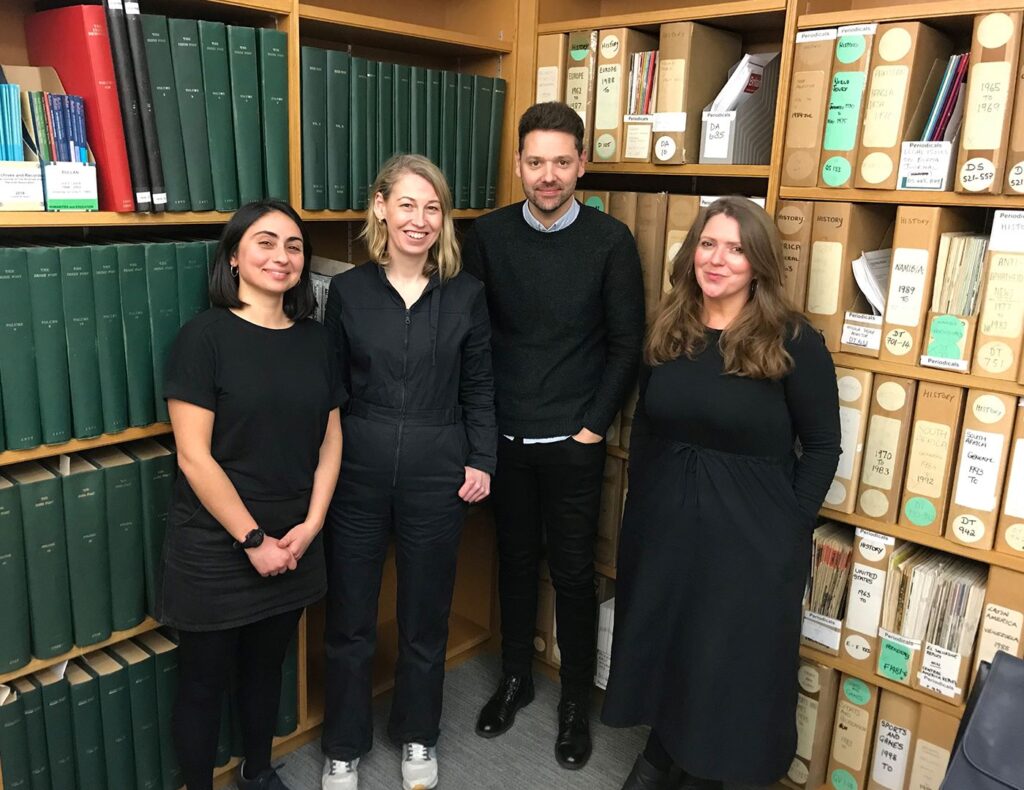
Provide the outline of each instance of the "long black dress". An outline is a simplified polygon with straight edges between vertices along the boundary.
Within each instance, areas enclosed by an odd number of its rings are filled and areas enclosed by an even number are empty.
[[[630,452],[629,483],[618,558],[614,642],[603,719],[612,726],[652,725],[676,763],[695,776],[767,785],[786,772],[796,748],[795,716],[800,610],[814,520],[837,466],[840,443],[837,390],[833,364],[818,333],[807,326],[785,345],[796,365],[781,382],[723,375],[718,330],[708,330],[708,345],[693,361],[684,357],[643,372]],[[799,461],[793,451],[796,438],[803,448]]]

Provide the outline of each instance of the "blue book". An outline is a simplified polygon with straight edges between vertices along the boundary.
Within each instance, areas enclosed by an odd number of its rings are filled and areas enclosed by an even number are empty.
[[[88,163],[88,146],[85,120],[84,99],[80,96],[72,95],[67,97],[72,107],[74,121],[77,126],[77,132],[76,141],[78,144],[78,154],[77,161],[84,163]]]
[[[52,124],[54,144],[53,161],[65,161],[67,148],[67,131],[65,127],[61,98],[60,94],[46,93],[45,98],[47,102],[48,114]]]

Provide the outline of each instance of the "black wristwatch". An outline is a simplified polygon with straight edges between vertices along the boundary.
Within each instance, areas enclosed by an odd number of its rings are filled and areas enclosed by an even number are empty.
[[[234,548],[247,549],[259,547],[263,542],[265,535],[264,531],[260,528],[256,528],[247,533],[243,541],[233,541]]]

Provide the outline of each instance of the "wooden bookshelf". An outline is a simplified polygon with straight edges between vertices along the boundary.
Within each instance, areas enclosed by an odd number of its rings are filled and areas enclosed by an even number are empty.
[[[130,227],[139,228],[196,225],[222,225],[229,220],[234,212],[197,212],[123,213],[99,211],[95,212],[0,212],[0,227],[32,229],[55,228],[79,228]]]
[[[836,366],[856,368],[882,374],[913,378],[919,380],[967,388],[975,388],[1024,397],[1024,385],[1011,381],[1000,380],[969,374],[964,374],[933,368],[900,364],[854,354],[840,352],[832,355]]]
[[[819,201],[833,201],[906,205],[949,206],[997,208],[1024,208],[1024,195],[991,195],[934,191],[813,188],[790,187],[781,187],[779,196],[784,199]]]
[[[169,423],[156,423],[148,426],[133,428],[114,434],[105,434],[89,439],[76,439],[66,443],[51,445],[41,445],[37,447],[23,450],[11,450],[0,452],[0,467],[22,462],[57,456],[64,454],[76,453],[96,448],[133,441],[138,439],[149,438],[170,434],[172,429]]]
[[[593,6],[613,5],[606,3],[542,3],[543,9],[537,29],[538,34],[569,32],[584,29],[597,29],[619,27],[652,28],[664,23],[685,20],[720,20],[723,26],[733,30],[739,16],[745,19],[737,24],[751,27],[762,25],[770,19],[769,14],[781,15],[787,8],[787,0],[727,0],[721,3],[688,3],[684,0],[671,3],[642,3],[647,6],[655,5],[659,7],[648,10],[633,10],[637,4],[616,2],[614,10],[607,14],[595,15]]]
[[[800,29],[824,28],[870,22],[881,22],[963,16],[970,16],[1015,7],[1004,0],[976,0],[968,5],[958,0],[922,0],[889,4],[879,3],[864,3],[853,0],[820,3],[806,0],[806,4],[815,8],[831,5],[838,6],[836,11],[817,11],[810,13],[802,13],[803,3],[797,2],[797,24]]]
[[[367,214],[365,210],[334,211],[328,210],[313,210],[301,209],[297,212],[304,221],[313,222],[353,222],[360,223],[365,221]],[[470,220],[486,214],[490,210],[470,209],[459,209],[452,212],[453,219],[460,220]]]
[[[704,177],[757,178],[769,178],[770,165],[704,165],[698,164],[676,165],[658,165],[651,163],[638,163],[628,162],[609,164],[589,162],[586,165],[586,173],[605,174],[619,174]]]

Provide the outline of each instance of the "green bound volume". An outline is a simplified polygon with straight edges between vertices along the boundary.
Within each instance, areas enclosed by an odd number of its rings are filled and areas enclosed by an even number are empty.
[[[116,244],[117,255],[126,359],[129,424],[133,426],[149,425],[156,421],[154,390],[154,379],[149,301],[147,286],[145,251],[140,244]]]
[[[321,48],[302,46],[301,53],[302,201],[303,208],[310,210],[324,210],[327,206],[326,182],[327,172],[327,121],[326,117],[327,99],[327,52]]]
[[[426,101],[425,105],[426,121],[425,139],[426,155],[435,164],[440,164],[440,138],[441,72],[436,69],[427,69],[426,76]]]
[[[25,249],[29,275],[34,345],[39,392],[46,395],[39,400],[42,441],[45,445],[70,441],[72,428],[67,343],[61,286],[60,263],[58,247],[33,246]]]
[[[445,175],[454,200],[455,184],[456,129],[458,88],[458,76],[454,71],[443,70],[441,76],[440,127],[439,136],[440,156],[439,165]]]
[[[235,140],[232,117],[232,99],[228,57],[226,25],[219,22],[200,20],[198,24],[206,114],[208,143],[210,156],[214,206],[219,211],[235,211],[239,206],[238,179],[237,174]]]
[[[139,790],[163,790],[163,778],[160,760],[160,744],[155,667],[153,657],[131,641],[125,641],[108,649],[109,654],[125,668],[128,674],[132,730],[135,757],[136,779],[135,787]]]
[[[410,104],[412,99],[411,72],[411,66],[399,64],[393,64],[393,113],[394,147],[395,153],[411,153]]]
[[[135,788],[135,765],[129,685],[127,671],[104,651],[95,651],[79,659],[81,666],[97,679],[102,723],[103,746],[109,788]]]
[[[350,200],[352,209],[361,210],[366,209],[369,177],[369,166],[366,160],[366,124],[359,120],[365,118],[367,95],[367,62],[365,58],[352,57],[350,63],[350,104],[349,147]]]
[[[63,677],[60,667],[54,666],[36,673],[34,678],[39,685],[42,701],[42,714],[46,732],[46,742],[51,784],[54,790],[77,790],[75,763],[68,681]]]
[[[105,756],[103,745],[103,733],[98,680],[72,661],[67,667],[65,678],[68,682],[73,740],[73,746],[79,790],[103,790],[108,787]]]
[[[289,179],[288,162],[289,140],[288,109],[287,36],[286,32],[265,28],[257,28],[260,92],[260,111],[264,166],[264,192],[268,198],[289,201]]]
[[[485,208],[495,208],[497,197],[497,183],[500,164],[500,152],[503,127],[506,90],[506,80],[495,77],[493,83],[493,87],[487,150],[486,191]]]
[[[474,83],[473,76],[460,73],[457,76],[457,88],[455,134],[455,187],[453,196],[455,209],[466,209],[470,207],[470,178],[472,161],[471,157],[473,113]]]
[[[127,377],[117,251],[113,245],[95,245],[89,247],[92,269],[101,400],[104,433],[116,433],[128,428]]]
[[[179,324],[183,325],[193,317],[209,307],[209,282],[207,252],[205,243],[201,241],[175,242],[178,297]]]
[[[23,709],[23,700],[12,687],[9,691],[0,690],[0,756],[0,776],[5,790],[31,790],[31,772],[28,742]]]
[[[68,351],[73,433],[78,439],[99,436],[103,431],[103,415],[97,344],[96,316],[90,249],[83,246],[67,246],[59,248],[62,293]]]
[[[389,69],[389,65],[375,61],[367,60],[367,84],[365,118],[366,136],[366,154],[367,180],[371,185],[376,177],[375,163],[378,161],[377,138],[376,130],[379,124],[379,96],[378,83],[381,70]]]
[[[30,677],[22,677],[15,680],[10,684],[22,701],[22,708],[28,752],[31,790],[51,790],[49,760],[46,741],[46,727],[44,722],[42,697],[38,684]]]
[[[152,94],[153,110],[159,143],[159,150],[167,197],[167,211],[188,211],[192,207],[189,196],[184,143],[172,62],[166,16],[142,14],[141,21]]]
[[[7,467],[4,474],[16,485],[19,493],[22,516],[33,656],[44,659],[62,654],[72,648],[72,624],[67,551],[65,536],[61,480],[38,463],[26,462]]]
[[[349,106],[350,82],[350,54],[329,49],[326,53],[326,129],[327,139],[326,156],[327,178],[326,182],[327,196],[327,208],[334,210],[348,210],[350,206],[349,164],[350,160],[350,129]]]
[[[264,165],[261,132],[260,94],[256,37],[256,30],[250,27],[229,25],[227,29],[227,37],[233,124],[237,169],[239,204],[243,205],[263,198]]]
[[[482,209],[486,203],[486,186],[489,138],[494,78],[478,75],[473,75],[473,105],[470,150],[470,185],[469,208]]]
[[[157,575],[166,532],[167,514],[171,491],[176,472],[176,455],[154,440],[145,439],[122,446],[138,461],[141,483],[143,522],[143,552],[147,611],[152,615],[155,608]]]
[[[50,471],[61,476],[71,598],[72,619],[75,645],[81,647],[104,641],[111,636],[111,602],[108,537],[103,472],[78,454],[46,460]]]
[[[24,449],[38,446],[41,442],[39,395],[34,348],[29,276],[25,249],[0,247],[0,354],[0,386],[3,392],[3,402],[7,449]]]
[[[16,487],[6,478],[0,477],[0,601],[4,602],[0,609],[0,634],[4,635],[0,643],[0,674],[13,671],[27,664],[31,657],[28,592],[25,564],[25,552],[22,525],[20,496]]]
[[[426,68],[413,65],[410,69],[410,109],[409,113],[410,143],[410,153],[425,155],[426,151],[427,124],[426,113],[427,79]]]
[[[104,497],[106,508],[109,578],[112,628],[116,631],[126,630],[139,624],[145,618],[145,584],[144,580],[142,495],[138,464],[118,447],[105,447],[82,453],[88,461],[103,471]]]
[[[192,211],[206,211],[215,208],[207,127],[206,103],[198,28],[196,20],[167,19],[173,69],[182,137],[189,142],[184,147],[190,203]]]
[[[177,685],[178,670],[177,657],[177,646],[170,640],[158,632],[151,631],[137,637],[135,641],[148,653],[153,656],[156,685],[156,695],[160,741],[160,754],[163,777],[163,790],[177,790],[183,783],[181,770],[176,757],[171,732],[171,719]]]
[[[377,84],[378,98],[377,102],[378,122],[375,132],[377,139],[377,162],[373,164],[375,172],[379,172],[384,163],[391,157],[394,152],[393,100],[394,94],[394,68],[392,64],[382,63],[378,67]]]
[[[152,345],[152,365],[155,414],[158,421],[165,422],[169,420],[163,389],[166,361],[179,328],[178,287],[176,265],[176,251],[173,243],[144,243],[143,247],[145,256],[146,284],[149,308],[150,333]]]
[[[289,644],[282,665],[280,698],[277,719],[275,727],[275,736],[282,737],[291,734],[296,728],[298,724],[297,714],[298,704],[298,641],[296,632]]]

